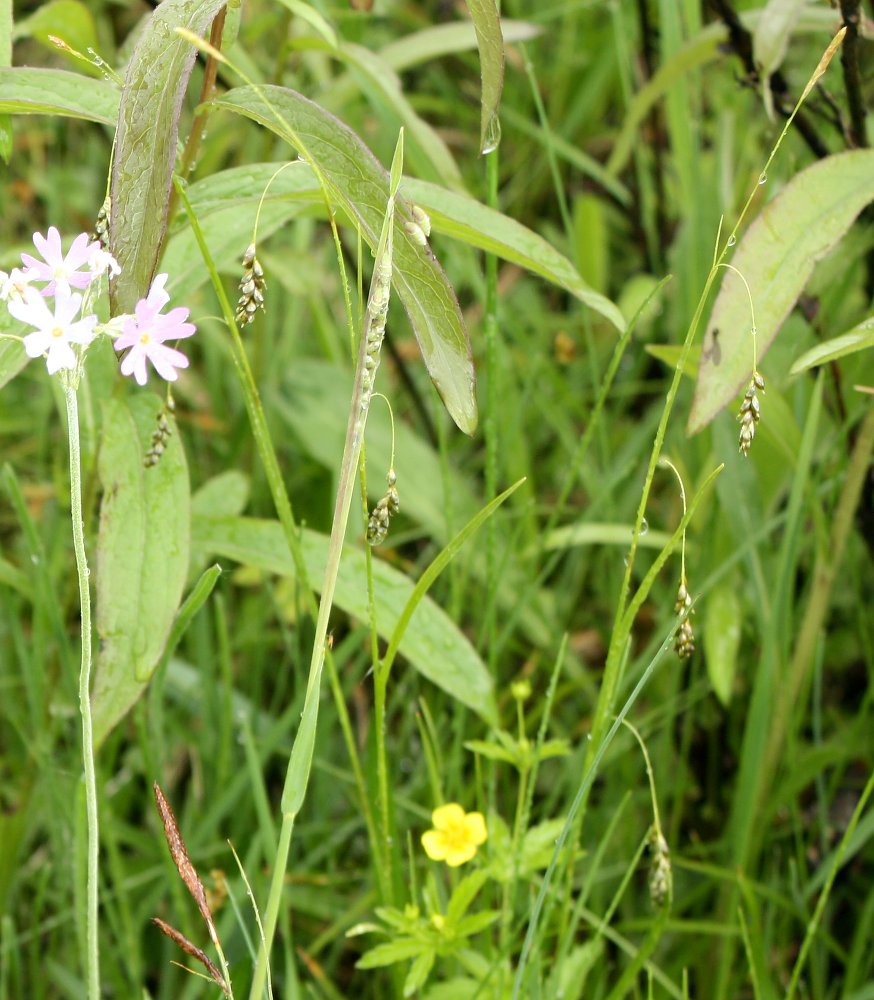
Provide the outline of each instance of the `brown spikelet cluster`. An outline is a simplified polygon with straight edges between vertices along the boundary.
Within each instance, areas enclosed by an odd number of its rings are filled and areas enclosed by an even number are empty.
[[[738,418],[741,423],[739,439],[739,449],[744,455],[748,455],[751,444],[753,440],[760,417],[760,405],[757,392],[764,392],[765,384],[763,377],[759,372],[755,371],[742,402]]]
[[[651,860],[648,879],[648,886],[651,900],[655,906],[660,907],[672,896],[672,869],[669,849],[666,841],[660,830],[653,827],[649,838],[651,854]]]
[[[148,468],[156,465],[162,456],[172,432],[172,429],[167,418],[167,413],[175,411],[175,404],[172,397],[168,396],[165,406],[159,412],[157,418],[157,426],[152,435],[150,448],[144,457],[144,466]]]
[[[181,879],[193,897],[207,926],[211,940],[220,950],[220,943],[208,902],[206,891],[196,870],[190,859],[181,833],[171,807],[159,785],[154,782],[154,794],[170,853]],[[204,964],[211,977],[221,988],[226,995],[230,995],[230,989],[221,972],[209,958],[178,931],[158,918],[153,918],[153,922],[188,954],[196,958]]]
[[[387,536],[391,517],[400,510],[399,496],[396,486],[397,477],[394,469],[390,469],[387,475],[387,489],[385,494],[377,503],[369,517],[366,535],[367,542],[372,546],[382,544]]]
[[[107,195],[98,213],[94,230],[90,237],[92,241],[97,241],[103,250],[108,250],[109,246],[109,228],[110,222],[111,200]]]
[[[694,611],[690,611],[688,615],[680,625],[675,635],[674,644],[675,651],[681,659],[688,659],[694,650],[694,634],[690,618]],[[674,608],[676,614],[681,614],[691,607],[692,601],[685,583],[681,581]]]
[[[264,309],[264,293],[266,286],[263,269],[256,255],[256,243],[251,243],[245,252],[242,260],[243,268],[243,274],[239,285],[240,293],[235,315],[235,320],[241,327],[251,323],[258,309]]]

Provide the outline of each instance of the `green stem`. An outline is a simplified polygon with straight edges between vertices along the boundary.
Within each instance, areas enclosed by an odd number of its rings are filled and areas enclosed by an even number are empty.
[[[83,761],[86,801],[87,835],[87,894],[86,917],[87,961],[87,995],[90,1000],[100,1000],[100,984],[98,925],[98,877],[99,843],[98,809],[90,692],[90,683],[92,656],[91,631],[91,602],[82,510],[81,459],[79,431],[78,403],[75,384],[77,376],[65,373],[62,379],[65,397],[68,429],[70,472],[72,532],[79,588],[81,624],[81,657],[79,681],[79,702],[82,724]]]
[[[499,439],[497,407],[498,403],[498,314],[497,257],[493,254],[488,254],[485,259],[485,294],[484,327],[486,346],[487,392],[484,431],[486,451],[485,474],[485,491],[487,499],[494,497],[497,491]],[[486,633],[488,637],[488,662],[491,674],[495,674],[497,654],[497,623],[495,602],[491,594],[487,604]],[[496,148],[486,155],[487,206],[497,211],[499,152]],[[487,579],[494,582],[497,578],[497,525],[493,519],[487,524],[486,545]]]

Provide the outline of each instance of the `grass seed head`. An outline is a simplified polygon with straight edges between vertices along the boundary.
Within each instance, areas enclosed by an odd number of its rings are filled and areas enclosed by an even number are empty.
[[[251,243],[242,257],[243,272],[239,287],[241,294],[236,307],[235,320],[241,327],[251,323],[258,309],[264,309],[264,293],[266,286],[263,269],[256,255],[256,243]]]

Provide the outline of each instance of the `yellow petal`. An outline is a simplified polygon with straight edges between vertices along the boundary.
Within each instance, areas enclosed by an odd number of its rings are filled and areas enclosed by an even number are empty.
[[[465,815],[463,808],[458,803],[448,803],[434,810],[432,814],[432,821],[433,825],[436,830],[448,830],[463,823]]]
[[[429,830],[422,835],[421,842],[426,854],[431,860],[440,861],[445,859],[447,855],[448,849],[447,839],[443,833],[437,830]]]
[[[466,815],[464,820],[465,834],[467,839],[473,844],[478,846],[484,843],[487,839],[488,834],[484,818],[482,814],[478,812],[474,812]]]
[[[447,853],[445,857],[446,864],[451,867],[457,867],[471,860],[476,855],[476,846],[469,842],[461,844],[455,844]]]

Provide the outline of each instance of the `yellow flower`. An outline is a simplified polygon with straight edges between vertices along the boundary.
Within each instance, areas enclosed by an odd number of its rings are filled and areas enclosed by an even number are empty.
[[[436,861],[444,861],[451,867],[457,867],[474,858],[478,847],[487,840],[487,830],[483,815],[478,812],[466,813],[458,803],[449,803],[434,810],[432,814],[433,828],[422,835],[422,845],[429,858]]]

